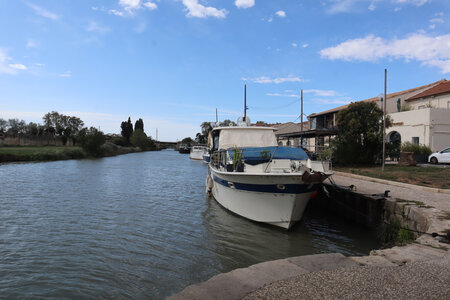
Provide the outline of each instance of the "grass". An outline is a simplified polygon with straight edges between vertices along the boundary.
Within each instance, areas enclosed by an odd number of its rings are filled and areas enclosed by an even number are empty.
[[[386,165],[383,173],[380,166],[346,167],[335,167],[334,170],[349,173],[371,177],[400,182],[430,187],[448,189],[450,188],[450,168],[440,168],[430,167],[410,166]]]
[[[62,160],[79,158],[83,158],[88,157],[84,150],[80,147],[72,146],[74,147],[54,146],[20,146],[18,147],[0,147],[0,162],[28,161],[43,161]]]
[[[7,162],[41,161],[52,161],[59,160],[78,159],[91,157],[81,147],[75,146],[21,146],[13,147],[7,146],[9,147],[0,147],[0,163]],[[108,143],[102,146],[102,156],[112,156],[134,152],[142,151],[138,148],[132,147],[123,147],[119,146],[111,147]]]

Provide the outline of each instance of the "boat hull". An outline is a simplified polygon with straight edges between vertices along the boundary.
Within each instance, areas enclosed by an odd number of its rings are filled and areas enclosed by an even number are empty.
[[[211,190],[212,194],[218,203],[227,209],[241,216],[257,222],[262,222],[288,229],[302,218],[303,213],[313,193],[318,187],[319,182],[307,184],[302,182],[301,175],[293,174],[270,174],[266,175],[258,174],[249,174],[234,172],[219,172],[210,166],[210,174],[213,183]]]
[[[204,151],[191,151],[190,154],[190,159],[195,160],[203,160],[203,157]]]

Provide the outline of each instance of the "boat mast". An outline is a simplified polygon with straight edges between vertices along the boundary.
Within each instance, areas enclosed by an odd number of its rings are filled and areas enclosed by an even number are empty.
[[[302,148],[303,144],[303,89],[301,89],[301,134],[300,145]]]
[[[244,90],[244,116],[243,121],[246,122],[246,111],[248,108],[246,104],[246,85],[245,83]]]

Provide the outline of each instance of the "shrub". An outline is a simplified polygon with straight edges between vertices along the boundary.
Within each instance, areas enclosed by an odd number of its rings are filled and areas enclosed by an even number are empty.
[[[91,127],[88,129],[86,128],[82,129],[78,135],[77,139],[84,150],[91,155],[95,156],[99,156],[102,154],[102,150],[101,146],[105,143],[105,137],[102,131],[100,131],[93,127]]]
[[[421,155],[429,155],[433,152],[432,151],[428,146],[424,145],[415,145],[409,142],[406,142],[402,144],[401,149],[402,152],[413,152],[414,154]]]
[[[134,131],[130,139],[130,141],[133,146],[141,148],[143,150],[147,149],[148,145],[148,140],[147,135],[140,129],[138,129]]]

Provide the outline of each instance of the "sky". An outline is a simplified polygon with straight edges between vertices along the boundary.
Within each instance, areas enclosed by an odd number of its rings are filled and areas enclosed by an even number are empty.
[[[376,96],[384,91],[384,68],[388,70],[387,92],[395,92],[434,82],[443,78],[450,79],[450,0],[444,0],[152,0],[0,0],[0,119],[17,118],[40,123],[44,114],[53,111],[82,118],[86,126],[94,126],[106,133],[120,133],[120,124],[130,117],[133,123],[139,118],[143,118],[145,133],[155,138],[158,128],[158,140],[176,141],[188,136],[195,137],[203,121],[214,121],[217,107],[219,120],[230,119],[235,121],[243,113],[244,85],[247,84],[247,114],[253,122],[300,122],[300,89],[304,94],[304,117],[348,103]]]

